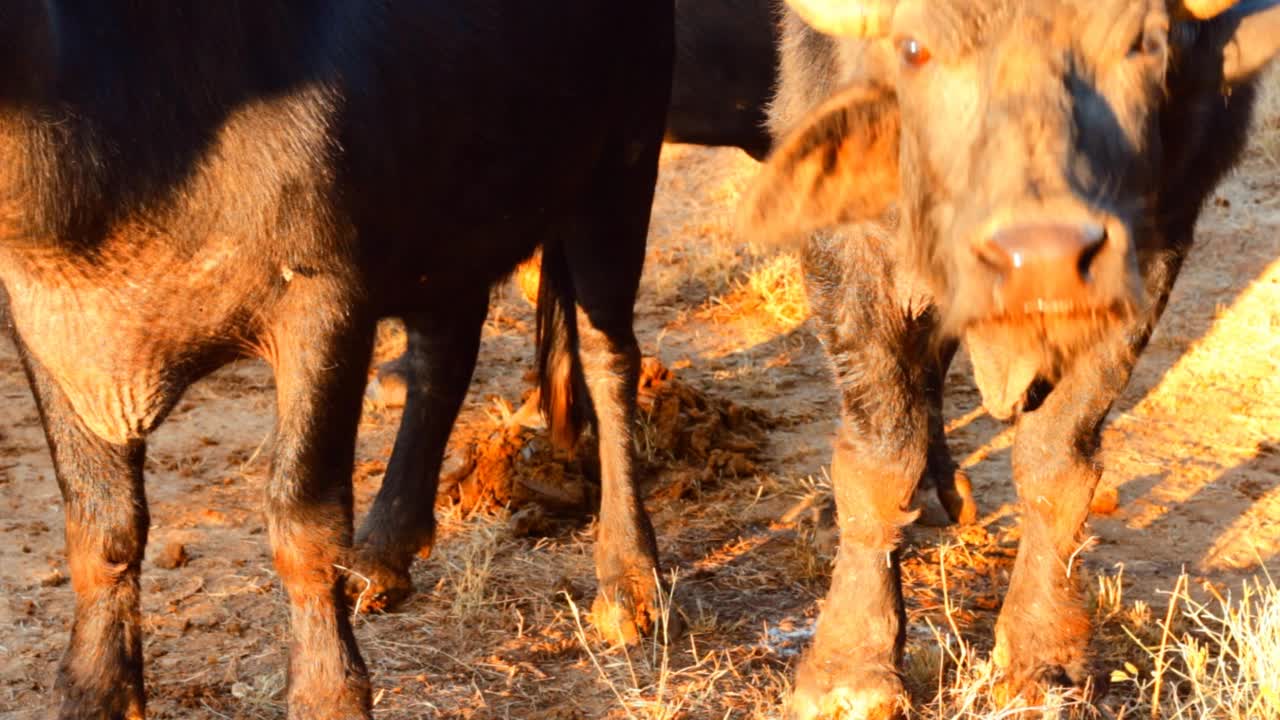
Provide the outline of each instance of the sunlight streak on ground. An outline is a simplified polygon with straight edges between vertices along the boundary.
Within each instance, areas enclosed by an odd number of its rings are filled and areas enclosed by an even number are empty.
[[[1112,476],[1111,482],[1121,487],[1144,479],[1155,482],[1124,507],[1125,524],[1134,531],[1159,528],[1176,505],[1191,513],[1193,521],[1226,527],[1197,561],[1201,569],[1246,569],[1280,554],[1280,526],[1262,521],[1280,508],[1280,490],[1272,472],[1260,474],[1255,467],[1280,438],[1280,412],[1273,399],[1280,396],[1280,378],[1274,370],[1280,352],[1280,261],[1275,261],[1226,309],[1221,308],[1205,335],[1194,343],[1135,408],[1115,420],[1107,434],[1111,445],[1124,445],[1117,454],[1137,456],[1136,470],[1156,470],[1152,475]]]

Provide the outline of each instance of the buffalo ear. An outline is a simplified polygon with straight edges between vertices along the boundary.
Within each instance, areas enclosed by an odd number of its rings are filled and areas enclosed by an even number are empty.
[[[1224,80],[1229,85],[1248,80],[1265,67],[1268,62],[1280,51],[1280,1],[1241,0],[1235,7],[1225,13],[1220,20],[1230,23],[1233,28],[1232,36],[1223,49]]]
[[[816,230],[850,222],[876,218],[885,212],[898,195],[899,180],[898,167],[900,115],[895,93],[882,87],[858,87],[841,91],[806,116],[769,157],[738,207],[737,233],[744,239],[769,243],[785,243],[802,240]]]

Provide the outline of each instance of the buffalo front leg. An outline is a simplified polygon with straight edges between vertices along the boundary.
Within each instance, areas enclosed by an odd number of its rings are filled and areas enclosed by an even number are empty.
[[[1165,306],[1191,243],[1194,215],[1167,232],[1168,248],[1142,258],[1146,311],[1121,335],[1110,338],[1076,360],[1038,408],[1019,417],[1013,455],[1013,468],[1022,514],[1023,535],[1007,595],[997,623],[994,659],[1005,675],[1005,691],[1015,694],[1045,681],[1081,684],[1088,676],[1087,647],[1093,630],[1084,602],[1084,582],[1076,562],[1084,548],[1083,528],[1103,469],[1098,457],[1102,424],[1114,401],[1124,389],[1138,355],[1144,349]]]
[[[452,296],[448,305],[441,304],[429,311],[404,316],[408,346],[400,361],[407,375],[406,402],[392,453],[380,490],[356,537],[353,567],[358,576],[348,581],[347,590],[358,610],[392,610],[413,592],[409,570],[415,555],[426,557],[432,549],[435,527],[434,507],[439,473],[450,433],[470,383],[479,347],[481,330],[488,306],[488,289],[480,285],[466,297]]]
[[[1019,417],[1013,454],[1013,470],[1021,511],[1022,537],[1004,604],[997,623],[994,660],[1003,673],[1005,689],[1014,694],[1044,682],[1081,684],[1088,675],[1086,652],[1092,627],[1084,600],[1084,580],[1077,562],[1086,541],[1082,534],[1092,498],[1103,469],[1097,457],[1102,421],[1128,378],[1133,356],[1127,343],[1118,338],[1080,357],[1038,408]]]
[[[140,615],[140,572],[147,536],[149,518],[143,483],[145,444],[141,439],[113,444],[86,428],[64,394],[38,362],[24,353],[24,361],[42,418],[64,504],[66,548],[76,606],[68,646],[61,662],[55,685],[56,716],[62,720],[141,720],[145,714],[142,642]]]
[[[842,404],[842,422],[835,442],[830,474],[836,503],[839,543],[831,584],[818,618],[814,641],[797,670],[791,713],[800,720],[823,718],[862,720],[900,716],[907,705],[899,670],[905,636],[905,621],[897,549],[901,528],[917,518],[910,504],[927,466],[930,443],[930,423],[926,381],[932,325],[929,316],[913,316],[897,303],[890,246],[875,233],[853,229],[832,237],[818,236],[810,241],[803,258],[807,289],[818,334],[831,361]]]
[[[792,712],[800,720],[816,718],[866,719],[898,717],[905,708],[905,695],[898,673],[905,637],[905,621],[897,547],[900,529],[916,518],[909,506],[924,463],[925,417],[915,417],[902,436],[918,438],[920,448],[902,448],[891,454],[884,454],[885,437],[869,438],[848,410],[835,445],[830,473],[835,493],[840,540],[830,587],[819,616],[814,641],[797,672]]]
[[[952,522],[967,525],[977,521],[978,509],[972,493],[971,482],[965,473],[956,466],[948,447],[943,410],[946,375],[958,346],[955,340],[946,340],[938,350],[936,359],[929,363],[925,375],[928,406],[929,447],[926,470],[921,485],[932,485],[939,502]]]
[[[344,312],[344,299],[314,288],[295,286],[270,334],[277,388],[276,444],[268,489],[268,527],[276,567],[288,596],[292,642],[289,660],[288,715],[291,720],[345,720],[369,718],[371,709],[367,673],[351,629],[339,566],[349,554],[352,532],[352,466],[365,371],[371,350],[372,323],[359,323]],[[321,281],[306,279],[318,287]]]

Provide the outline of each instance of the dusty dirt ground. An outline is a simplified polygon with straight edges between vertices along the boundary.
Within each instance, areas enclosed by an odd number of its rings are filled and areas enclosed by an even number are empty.
[[[649,505],[689,633],[669,647],[651,643],[629,651],[605,646],[576,617],[594,595],[590,518],[532,525],[499,509],[463,516],[444,495],[436,554],[414,567],[419,594],[398,613],[358,616],[356,629],[373,674],[378,718],[778,717],[793,665],[826,586],[834,537],[821,511],[830,493],[824,477],[836,407],[823,357],[807,324],[794,258],[739,246],[729,235],[733,204],[756,166],[739,152],[669,145],[665,153],[637,327],[645,353],[660,359],[684,387],[683,415],[654,411],[644,441]],[[1200,225],[1199,240],[1158,331],[1105,432],[1105,485],[1119,490],[1118,511],[1092,520],[1088,569],[1101,576],[1123,571],[1125,594],[1158,606],[1181,570],[1227,588],[1264,569],[1280,577],[1280,185],[1274,156],[1255,146],[1243,168],[1221,187]],[[153,527],[143,579],[149,709],[152,718],[282,718],[285,659],[284,600],[270,563],[261,510],[273,408],[271,377],[262,363],[244,361],[195,386],[151,442],[147,470]],[[58,493],[34,406],[12,348],[4,342],[0,352],[0,718],[42,717],[72,615]],[[969,470],[982,513],[976,527],[909,529],[904,563],[910,614],[909,664],[927,666],[946,607],[963,636],[985,651],[1017,538],[1006,428],[983,414],[963,360],[952,370],[947,402],[952,452]],[[511,431],[532,362],[533,313],[516,288],[496,290],[478,370],[455,437],[455,446],[513,432],[535,444],[538,431]],[[398,418],[397,411],[370,400],[361,427],[355,480],[361,513],[379,485]],[[689,407],[761,418],[761,429],[716,435],[699,457],[672,424],[690,422]],[[1099,655],[1104,670],[1142,653],[1120,642]],[[910,683],[917,702],[928,703],[935,690],[925,676]],[[378,359],[398,353],[396,332],[387,331]],[[945,598],[937,582],[945,562],[949,585]]]

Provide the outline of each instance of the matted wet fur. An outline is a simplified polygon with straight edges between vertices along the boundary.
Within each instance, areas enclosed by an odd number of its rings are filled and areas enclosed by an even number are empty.
[[[784,19],[780,84],[770,117],[778,148],[743,203],[743,231],[774,242],[808,238],[804,267],[814,314],[841,392],[843,419],[831,468],[842,536],[836,566],[812,647],[798,670],[792,713],[801,718],[893,716],[904,710],[898,669],[905,629],[896,559],[897,528],[909,521],[912,491],[923,477],[952,472],[940,421],[940,383],[959,340],[967,339],[984,402],[993,415],[1017,418],[1012,470],[1021,502],[1023,539],[997,627],[994,657],[1011,691],[1033,690],[1041,680],[1086,683],[1091,672],[1085,652],[1090,633],[1077,561],[1091,497],[1102,471],[1097,457],[1101,425],[1161,312],[1190,244],[1201,205],[1243,149],[1254,98],[1256,72],[1280,47],[1280,12],[1275,3],[1249,2],[1214,19],[1200,21],[1162,1],[1094,0],[905,0],[870,11],[844,3],[804,3],[804,16],[822,26],[883,30],[882,38],[836,38],[818,33],[790,10]]]
[[[402,494],[433,497],[441,453],[472,372],[490,288],[543,243],[564,257],[567,299],[577,306],[587,385],[597,407],[613,407],[604,422],[616,537],[600,545],[601,597],[617,606],[620,623],[651,606],[657,552],[627,464],[638,353],[631,325],[669,93],[673,15],[671,3],[557,3],[554,8],[483,0],[462,4],[430,0],[393,3],[143,0],[85,3],[12,0],[0,16],[0,280],[11,330],[38,403],[65,504],[67,549],[77,607],[51,702],[56,718],[134,720],[145,716],[138,578],[149,525],[143,481],[147,439],[192,382],[236,357],[261,356],[275,371],[277,414],[266,508],[275,564],[288,595],[292,636],[287,694],[290,718],[368,718],[371,712],[368,677],[350,625],[339,567],[352,565],[352,458],[374,326],[380,316],[402,315],[419,352],[412,372],[422,390],[408,397],[405,426],[413,432],[396,454]],[[374,522],[410,553],[432,536],[431,504],[391,505],[379,499]]]

